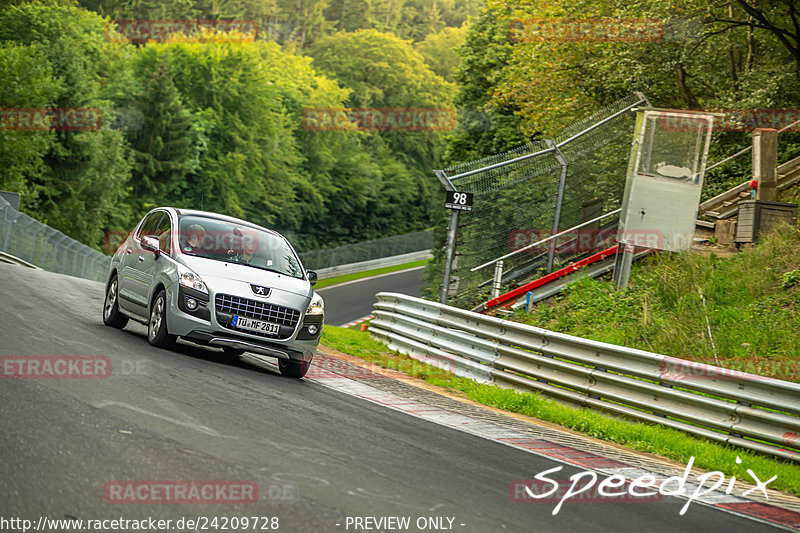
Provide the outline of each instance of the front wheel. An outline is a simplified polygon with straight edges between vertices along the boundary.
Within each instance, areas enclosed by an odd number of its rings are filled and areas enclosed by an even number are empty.
[[[168,348],[175,344],[176,336],[168,334],[167,325],[167,316],[166,294],[163,288],[158,294],[152,304],[148,324],[148,341],[151,345],[162,348]]]
[[[120,312],[118,306],[118,281],[116,276],[114,276],[108,286],[105,299],[103,313],[103,321],[105,325],[116,328],[122,328],[128,323],[128,317]]]
[[[283,359],[279,359],[279,369],[282,375],[294,378],[301,378],[305,376],[310,366],[311,361],[303,361],[299,362]]]

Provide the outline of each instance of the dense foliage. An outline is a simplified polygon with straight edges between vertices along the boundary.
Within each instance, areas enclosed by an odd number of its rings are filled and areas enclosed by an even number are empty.
[[[456,137],[450,148],[450,160],[456,162],[519,145],[519,133],[526,137],[541,135],[552,138],[569,124],[636,90],[644,93],[655,107],[730,110],[796,110],[800,105],[800,5],[797,0],[734,0],[714,4],[699,0],[634,0],[615,2],[596,0],[489,0],[470,28],[463,48],[457,105],[494,110],[501,117],[512,114],[517,122],[498,122],[492,133],[470,132]],[[741,131],[718,134],[712,154],[728,154],[748,143],[753,124],[745,124]],[[785,143],[796,142],[796,136],[787,138]]]
[[[22,193],[22,210],[75,238],[99,247],[107,230],[129,229],[147,210],[159,204],[205,209],[242,217],[281,230],[305,250],[429,228],[438,185],[430,170],[439,166],[444,147],[443,131],[319,130],[303,121],[308,110],[340,110],[350,108],[451,108],[454,86],[443,77],[451,77],[458,61],[453,50],[463,36],[468,11],[449,3],[424,0],[361,4],[350,1],[253,2],[128,2],[38,0],[4,2],[0,19],[0,106],[5,110],[0,136],[0,189]],[[238,19],[255,21],[259,36],[208,31],[134,43],[114,20],[183,20]],[[102,118],[93,128],[20,128],[18,117],[30,110],[90,110]]]
[[[9,128],[6,113],[0,133],[0,189],[21,192],[23,210],[80,240],[99,247],[104,231],[129,228],[147,208],[159,204],[212,209],[249,218],[287,232],[306,250],[439,225],[441,189],[431,169],[503,151],[536,137],[552,137],[564,126],[635,90],[645,93],[656,107],[727,109],[800,109],[799,1],[739,0],[714,4],[693,0],[575,0],[181,0],[167,3],[144,0],[0,0],[0,106],[6,110],[61,108],[90,110],[103,116],[100,127],[89,130]],[[303,122],[306,109],[387,108],[457,108],[459,123],[455,131],[320,131]],[[115,32],[112,20],[199,20],[251,20],[258,28],[258,36],[207,33],[157,42],[131,42]],[[593,38],[542,37],[531,30],[530,19],[594,25]],[[734,152],[749,142],[748,131],[729,131],[714,136],[712,160]],[[629,31],[643,20],[659,29],[655,39],[594,38],[604,31]],[[706,177],[708,195],[742,178],[740,165],[733,164]],[[797,133],[781,136],[781,161],[798,151]]]

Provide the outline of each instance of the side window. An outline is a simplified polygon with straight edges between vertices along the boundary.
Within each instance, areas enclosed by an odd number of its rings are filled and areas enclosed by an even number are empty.
[[[158,237],[160,250],[166,254],[169,254],[171,249],[171,226],[169,214],[165,214],[161,219],[155,232],[156,236]]]
[[[143,236],[157,236],[157,229],[160,221],[164,214],[163,212],[159,211],[151,214],[146,218],[142,225],[138,235],[137,239]]]

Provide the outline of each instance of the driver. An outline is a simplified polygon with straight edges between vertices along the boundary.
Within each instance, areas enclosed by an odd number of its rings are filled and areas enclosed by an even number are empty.
[[[203,242],[207,234],[205,229],[198,224],[192,224],[185,229],[186,243],[183,248],[183,252],[192,252],[203,248]]]
[[[257,244],[252,240],[244,240],[243,245],[241,257],[241,261],[249,264],[255,255],[257,248]]]

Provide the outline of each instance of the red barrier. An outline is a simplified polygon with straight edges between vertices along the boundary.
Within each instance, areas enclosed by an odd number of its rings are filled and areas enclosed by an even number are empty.
[[[503,294],[484,303],[473,309],[473,311],[483,313],[491,309],[500,305],[507,307],[511,305],[517,298],[530,291],[576,271],[588,265],[606,258],[612,255],[616,254],[619,245],[615,245],[607,249],[592,255],[575,263],[569,265]]]

